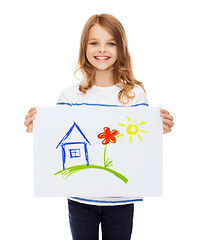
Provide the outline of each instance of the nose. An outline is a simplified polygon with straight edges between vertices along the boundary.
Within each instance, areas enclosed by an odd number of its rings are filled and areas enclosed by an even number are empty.
[[[103,47],[105,46],[101,44],[99,47],[99,52],[101,52],[101,53],[106,51],[105,47]]]

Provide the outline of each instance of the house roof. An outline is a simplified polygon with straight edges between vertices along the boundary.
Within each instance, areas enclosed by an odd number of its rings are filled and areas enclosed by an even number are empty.
[[[74,123],[63,138],[61,140],[58,144],[56,148],[57,149],[61,143],[67,139],[73,130],[75,126],[77,129],[83,137],[88,144],[89,142],[90,146],[91,144],[84,134],[83,133],[79,126],[74,122]]]

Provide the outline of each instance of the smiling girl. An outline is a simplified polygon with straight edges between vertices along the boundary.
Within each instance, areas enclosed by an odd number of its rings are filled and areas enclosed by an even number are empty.
[[[79,69],[85,78],[79,83],[62,91],[58,100],[58,105],[65,105],[86,104],[91,105],[96,103],[108,106],[132,106],[141,105],[148,106],[148,104],[144,88],[142,83],[136,80],[133,74],[131,58],[128,49],[126,34],[122,25],[114,16],[107,14],[91,16],[86,23],[82,31],[81,38],[77,72]],[[72,235],[74,240],[98,240],[99,225],[101,222],[102,230],[102,240],[129,240],[131,236],[133,220],[134,202],[142,201],[141,197],[137,196],[133,198],[110,197],[104,198],[82,198],[70,197],[68,200],[69,216]],[[161,114],[163,121],[163,133],[169,133],[173,124],[173,117],[165,110],[161,109]],[[36,112],[36,108],[31,108],[26,117],[25,124],[27,128],[27,132],[32,132],[34,116]]]

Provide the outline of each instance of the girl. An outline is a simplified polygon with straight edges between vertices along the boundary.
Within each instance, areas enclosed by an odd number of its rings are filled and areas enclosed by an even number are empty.
[[[137,104],[148,105],[143,84],[135,79],[132,69],[131,58],[128,49],[127,40],[123,26],[116,18],[108,14],[103,14],[90,17],[86,23],[82,31],[81,38],[78,64],[78,68],[75,73],[80,69],[85,78],[80,83],[64,90],[60,95],[58,100],[58,104],[63,105],[74,105],[77,103],[112,105],[129,106]],[[132,198],[109,197],[105,198],[68,198],[69,217],[72,235],[74,240],[98,240],[99,223],[102,227],[102,240],[127,240],[131,238],[132,226],[133,220],[134,202],[143,200],[140,197]],[[165,110],[161,110],[161,114],[163,121],[163,133],[169,133],[173,124],[173,117]],[[36,112],[36,108],[31,108],[26,117],[25,124],[27,128],[27,132],[32,132],[34,116]]]

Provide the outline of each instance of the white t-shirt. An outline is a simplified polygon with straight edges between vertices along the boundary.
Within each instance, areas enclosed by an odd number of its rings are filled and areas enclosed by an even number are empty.
[[[64,89],[59,96],[57,105],[63,105],[67,106],[78,105],[92,105],[115,106],[138,106],[136,105],[144,106],[148,106],[148,102],[145,93],[141,87],[135,86],[132,90],[133,93],[135,93],[135,97],[126,104],[122,104],[118,99],[118,94],[121,89],[120,87],[115,85],[108,87],[100,87],[95,85],[91,88],[87,90],[86,94],[79,91],[79,83],[71,87]],[[132,203],[136,201],[143,201],[142,197],[129,198],[119,197],[95,198],[90,198],[70,197],[69,199],[79,202],[94,205],[102,205],[106,206],[113,205],[119,205],[128,204]]]

